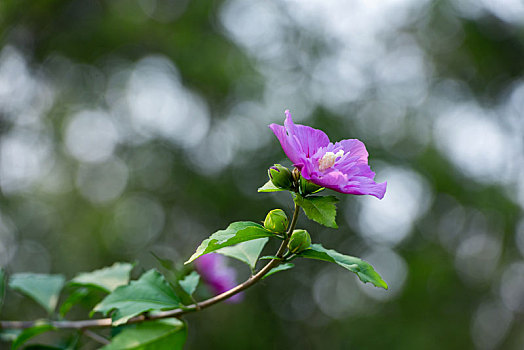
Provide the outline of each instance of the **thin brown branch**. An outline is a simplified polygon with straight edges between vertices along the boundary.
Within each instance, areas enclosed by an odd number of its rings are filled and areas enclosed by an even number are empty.
[[[179,317],[186,314],[201,310],[223,301],[244,290],[252,286],[260,280],[272,269],[282,263],[282,259],[272,259],[257,273],[235,287],[223,293],[198,303],[193,304],[185,307],[151,314],[146,317],[143,314],[130,319],[126,324],[131,324],[172,317]],[[111,318],[71,321],[48,321],[49,324],[59,329],[79,329],[88,332],[87,328],[95,328],[112,327],[112,322]],[[287,231],[286,236],[275,255],[280,258],[282,258],[286,250],[289,239],[297,223],[300,208],[296,203],[292,219]],[[24,329],[33,327],[36,321],[0,321],[0,329]]]

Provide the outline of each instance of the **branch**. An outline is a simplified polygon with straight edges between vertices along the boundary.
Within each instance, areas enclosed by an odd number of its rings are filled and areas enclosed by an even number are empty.
[[[183,315],[204,309],[225,300],[257,283],[260,280],[272,269],[283,262],[279,259],[273,259],[267,264],[257,273],[235,287],[223,293],[198,303],[192,304],[185,307],[151,314],[146,317],[143,314],[130,319],[126,324],[131,324],[172,317],[180,317]],[[84,330],[88,328],[112,327],[112,318],[104,318],[102,319],[71,321],[48,321],[48,323],[58,329],[77,329]],[[282,258],[287,247],[291,235],[296,226],[300,208],[296,203],[295,206],[293,216],[284,240],[280,246],[276,254],[277,258]],[[35,326],[36,321],[0,321],[0,329],[25,329]]]

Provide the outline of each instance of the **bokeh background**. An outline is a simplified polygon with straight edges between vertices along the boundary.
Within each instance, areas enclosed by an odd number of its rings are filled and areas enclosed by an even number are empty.
[[[275,162],[290,165],[267,124],[282,123],[286,107],[292,111],[295,121],[325,130],[333,140],[356,137],[366,143],[378,181],[389,181],[385,199],[340,195],[337,231],[300,219],[299,224],[311,231],[314,241],[369,260],[391,285],[387,292],[360,283],[338,266],[307,260],[249,290],[242,304],[220,306],[188,317],[190,349],[524,349],[524,3],[520,0],[337,0],[203,1],[175,0],[47,1],[1,0],[0,9],[0,265],[12,272],[64,273],[67,277],[122,261],[138,261],[135,274],[158,265],[152,254],[182,263],[206,236],[236,220],[261,221],[270,208],[292,209],[286,194],[259,194],[255,190],[267,180],[266,169]],[[33,303],[10,293],[2,314],[2,319],[28,319],[45,316]],[[248,268],[232,261],[241,278],[248,277]]]

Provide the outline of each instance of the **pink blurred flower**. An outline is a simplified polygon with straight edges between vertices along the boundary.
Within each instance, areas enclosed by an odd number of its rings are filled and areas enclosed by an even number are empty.
[[[237,285],[236,277],[237,275],[236,270],[228,266],[225,257],[221,255],[212,253],[213,254],[207,254],[200,257],[195,261],[195,266],[203,280],[212,290],[216,294],[220,294],[229,290]],[[235,303],[242,301],[243,297],[242,292],[229,298],[226,302]]]

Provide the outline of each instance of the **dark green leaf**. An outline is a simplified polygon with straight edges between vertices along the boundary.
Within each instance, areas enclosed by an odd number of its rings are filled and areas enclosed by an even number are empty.
[[[303,208],[304,211],[308,218],[312,219],[318,223],[331,228],[338,228],[335,220],[336,216],[336,204],[339,200],[333,196],[317,196],[303,197],[297,194],[294,199],[295,203]]]
[[[61,275],[51,275],[27,273],[19,273],[11,276],[9,283],[9,287],[20,292],[33,299],[48,311],[48,313],[52,313],[57,305],[59,295],[65,281],[64,277]]]
[[[258,192],[273,192],[284,191],[286,190],[277,187],[273,184],[271,180],[267,181],[262,187],[258,188]]]
[[[129,284],[129,275],[134,265],[127,263],[114,263],[112,266],[86,273],[81,273],[71,280],[71,285],[76,285],[89,286],[101,289],[107,292],[112,292],[119,286]]]
[[[195,271],[192,271],[191,273],[186,276],[185,277],[185,278],[179,281],[179,284],[186,293],[191,296],[194,292],[196,289],[200,279],[200,275]]]
[[[236,222],[231,224],[224,230],[217,231],[208,238],[202,242],[195,252],[185,264],[189,263],[201,256],[227,246],[231,246],[239,243],[265,237],[271,237],[275,234],[265,229],[262,225],[252,222],[245,221],[247,222]]]
[[[237,244],[237,245],[222,248],[216,251],[217,253],[237,259],[245,263],[250,266],[251,270],[254,270],[260,254],[267,242],[268,242],[269,238],[262,238],[258,239]]]
[[[12,350],[18,349],[22,345],[27,341],[32,338],[38,335],[48,331],[55,330],[53,326],[44,322],[27,329],[23,330],[13,342],[12,345]]]
[[[386,282],[381,277],[373,268],[370,264],[358,258],[341,254],[333,250],[326,249],[319,244],[312,244],[309,248],[297,255],[306,258],[321,260],[335,263],[355,273],[363,283],[369,282],[378,287],[388,289]]]
[[[128,327],[114,337],[111,344],[105,346],[100,350],[181,350],[186,340],[187,334],[187,328],[183,322],[174,318],[160,320],[142,323],[132,327]]]
[[[99,303],[93,310],[100,312],[106,315],[115,310],[112,316],[114,325],[124,324],[131,318],[135,316],[148,311],[173,309],[181,305],[180,300],[167,283],[162,275],[155,270],[150,270],[141,276],[139,280],[133,281],[128,285],[119,287]]]
[[[271,275],[281,271],[284,271],[290,269],[294,267],[294,264],[290,263],[286,263],[279,265],[271,270],[261,279],[264,279],[270,276]]]
[[[68,297],[64,300],[59,309],[59,313],[62,317],[76,304],[77,304],[87,298],[91,291],[87,288],[78,288],[68,295]]]

